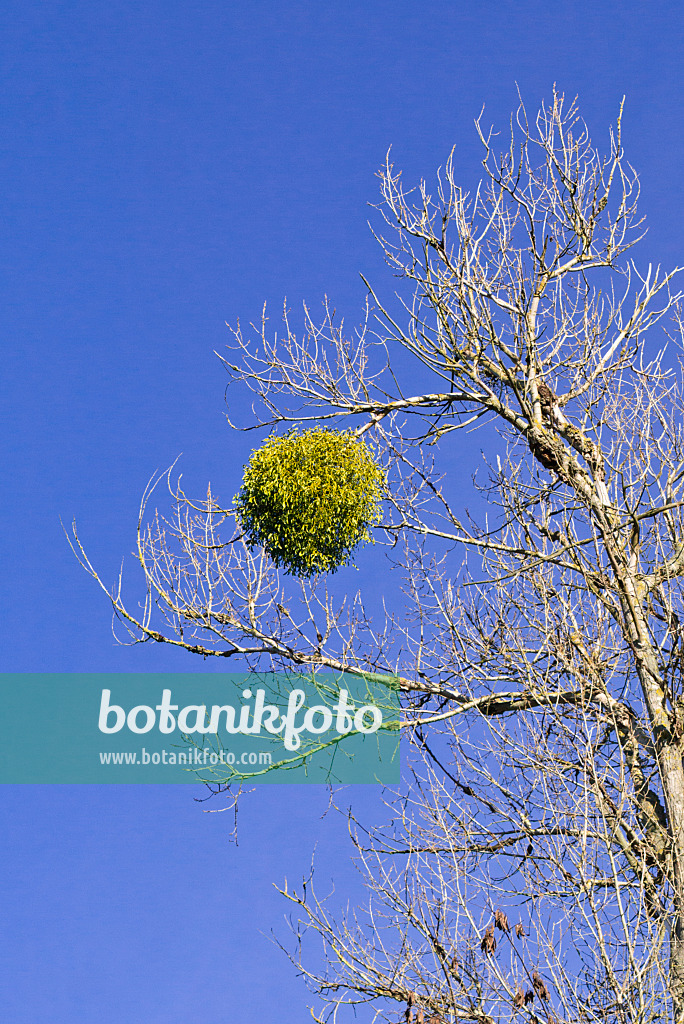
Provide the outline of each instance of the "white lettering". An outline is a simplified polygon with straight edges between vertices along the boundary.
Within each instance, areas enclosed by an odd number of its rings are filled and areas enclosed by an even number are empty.
[[[360,708],[354,715],[354,725],[357,730],[365,734],[374,733],[379,728],[382,723],[382,714],[379,708],[372,705],[367,705]],[[372,725],[366,726],[364,718],[366,713],[370,713],[373,720]]]
[[[348,691],[342,688],[336,707],[337,712],[336,725],[336,731],[340,734],[346,734],[352,730],[353,726],[353,721],[350,712],[354,713],[354,705],[348,704]]]
[[[111,694],[110,689],[102,689],[101,703],[98,726],[100,731],[104,733],[112,733],[120,731],[123,727],[125,720],[125,713],[123,708],[117,705],[110,705],[109,701]],[[116,721],[112,727],[108,723],[110,713],[114,713]]]
[[[327,731],[331,727],[333,719],[333,714],[329,707],[323,706],[315,706],[307,710],[304,719],[303,728],[310,733],[317,735]],[[314,719],[316,715],[320,715],[323,721],[318,726],[314,724]]]
[[[142,734],[150,731],[154,726],[156,718],[155,712],[151,707],[144,705],[133,707],[129,712],[127,718],[127,723],[129,730],[137,734]],[[138,726],[137,719],[140,712],[144,713],[145,717],[145,726]]]
[[[170,703],[171,699],[171,691],[168,689],[163,689],[161,704],[156,706],[156,710],[160,711],[159,722],[159,730],[163,733],[170,733],[174,731],[176,724],[174,717],[170,711],[178,711],[178,705],[173,705]]]
[[[197,732],[201,733],[205,733],[213,731],[211,727],[212,723],[206,724],[206,706],[190,705],[181,710],[178,716],[178,728],[184,733],[189,734]],[[188,721],[188,717],[194,713],[194,724],[191,726]]]
[[[235,709],[229,705],[219,706],[215,704],[212,708],[209,726],[206,732],[217,733],[219,726],[221,713],[225,712],[226,719],[225,726],[225,730],[229,733],[234,734],[240,732],[240,727],[235,725]]]
[[[295,719],[297,711],[301,708],[305,701],[306,697],[305,691],[300,689],[293,689],[289,694],[287,711],[283,718],[283,723],[278,731],[280,732],[284,727],[284,743],[287,750],[294,750],[298,749],[301,743],[299,735],[303,730],[305,726],[295,727]]]

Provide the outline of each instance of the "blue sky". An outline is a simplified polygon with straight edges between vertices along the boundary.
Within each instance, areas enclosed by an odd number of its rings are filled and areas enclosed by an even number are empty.
[[[257,319],[266,299],[276,324],[284,295],[296,316],[304,299],[315,309],[326,293],[351,324],[360,319],[364,297],[359,271],[388,292],[393,286],[366,225],[377,192],[375,174],[389,146],[407,181],[431,176],[455,145],[455,164],[466,187],[476,182],[480,157],[471,123],[485,103],[485,120],[505,129],[519,90],[531,111],[557,87],[578,100],[595,140],[603,144],[625,93],[624,143],[642,182],[641,208],[651,230],[636,254],[641,262],[682,263],[684,138],[681,4],[665,2],[482,2],[375,0],[263,2],[44,2],[7,0],[0,13],[0,316],[2,336],[2,671],[201,671],[188,655],[151,645],[131,649],[114,645],[107,602],[75,562],[59,526],[75,516],[92,560],[111,582],[133,544],[138,501],[150,475],[179,456],[188,491],[234,495],[252,439],[229,432],[223,416],[225,377],[214,353],[230,341],[225,321]],[[238,848],[229,844],[227,814],[203,814],[191,787],[5,787],[2,795],[0,1005],[12,1024],[232,1021],[286,1024],[308,1018],[306,991],[267,936],[272,926],[282,934],[284,909],[272,885],[304,875],[317,842],[323,879],[334,877],[340,900],[360,895],[340,822],[325,813],[328,794],[312,787],[267,787],[244,802]],[[372,786],[343,796],[370,817],[381,812]],[[448,471],[467,474],[472,455],[453,444]],[[370,554],[357,575],[340,576],[342,586],[372,585]]]

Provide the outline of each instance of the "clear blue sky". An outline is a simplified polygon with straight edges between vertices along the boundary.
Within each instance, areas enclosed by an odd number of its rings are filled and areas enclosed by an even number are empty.
[[[530,110],[557,87],[578,99],[596,141],[603,141],[625,93],[624,139],[628,157],[639,172],[650,233],[637,254],[641,262],[683,263],[684,72],[681,3],[626,0],[515,1],[371,0],[263,2],[6,0],[0,12],[0,316],[2,336],[2,671],[197,671],[190,656],[151,645],[132,649],[114,646],[107,603],[74,561],[58,522],[76,517],[91,558],[113,582],[122,556],[131,551],[139,497],[150,475],[180,454],[188,490],[205,493],[207,479],[221,498],[236,493],[248,440],[230,433],[223,418],[225,380],[214,352],[229,341],[224,321],[257,319],[267,299],[277,320],[283,295],[296,312],[304,299],[315,307],[326,293],[353,324],[360,315],[364,294],[358,271],[390,290],[391,284],[366,225],[378,169],[390,144],[407,181],[432,174],[454,145],[465,185],[476,181],[479,155],[471,122],[485,102],[487,119],[505,129],[518,85]],[[3,788],[0,859],[0,1017],[13,1024],[157,1024],[220,1022],[294,1024],[308,1018],[306,990],[266,936],[272,926],[282,935],[283,907],[271,884],[304,874],[317,841],[323,880],[334,875],[339,896],[357,893],[341,825],[324,813],[328,795],[313,788],[266,787],[244,804],[239,848],[229,845],[227,814],[204,815],[191,787],[26,787]],[[364,787],[352,794],[358,813],[377,814],[377,794]],[[454,449],[453,469],[468,463],[468,454]]]

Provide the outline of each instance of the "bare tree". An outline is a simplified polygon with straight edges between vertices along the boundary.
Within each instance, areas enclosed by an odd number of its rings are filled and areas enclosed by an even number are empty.
[[[368,914],[335,921],[311,888],[288,892],[304,924],[325,940],[329,969],[308,976],[327,1006],[317,1020],[363,1002],[389,1020],[443,1020],[684,1021],[684,643],[681,577],[684,572],[682,373],[665,359],[665,340],[682,336],[672,272],[642,271],[625,255],[640,237],[637,177],[623,156],[619,117],[605,157],[594,149],[576,108],[556,94],[532,122],[521,105],[512,121],[508,148],[498,157],[492,134],[475,122],[484,150],[484,179],[471,196],[458,187],[451,157],[432,196],[425,183],[408,192],[388,161],[381,175],[383,234],[378,234],[387,262],[402,283],[392,303],[383,303],[372,288],[364,327],[349,335],[329,308],[321,325],[307,313],[305,333],[270,337],[265,316],[255,336],[235,328],[233,353],[223,360],[233,379],[252,389],[257,423],[352,422],[381,452],[390,482],[381,532],[405,578],[400,595],[387,582],[385,622],[370,621],[362,595],[342,600],[320,580],[300,582],[280,577],[264,552],[249,551],[215,496],[195,504],[177,487],[174,518],[141,515],[138,552],[149,594],[143,614],[131,613],[119,587],[110,597],[133,642],[168,642],[204,656],[270,658],[279,664],[399,675],[415,775],[394,801],[395,825],[371,834],[353,828],[370,891]],[[465,514],[456,488],[440,475],[439,462],[460,428],[467,444],[474,428],[490,455],[478,499],[485,509],[481,516]]]

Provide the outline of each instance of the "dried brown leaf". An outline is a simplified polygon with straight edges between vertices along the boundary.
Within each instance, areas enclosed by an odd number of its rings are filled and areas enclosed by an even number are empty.
[[[490,924],[486,930],[480,945],[482,952],[486,955],[490,955],[495,952],[497,945],[497,941],[493,933],[493,925]]]
[[[508,932],[510,929],[510,925],[507,916],[501,909],[497,909],[494,916],[495,925],[498,929],[504,932]]]
[[[536,994],[542,1000],[547,1000],[550,998],[548,990],[541,976],[535,971],[534,971],[532,975],[533,986]]]

